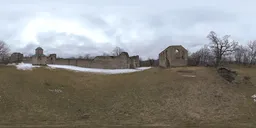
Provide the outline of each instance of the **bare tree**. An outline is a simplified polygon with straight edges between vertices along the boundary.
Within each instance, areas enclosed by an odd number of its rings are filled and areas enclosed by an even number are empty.
[[[85,56],[83,58],[87,60],[90,60],[94,58],[94,57],[89,54],[85,54]]]
[[[210,44],[210,48],[211,48],[214,54],[215,58],[215,65],[217,68],[220,64],[223,57],[223,56],[231,54],[235,49],[238,44],[238,43],[234,41],[230,41],[230,37],[229,35],[225,35],[223,38],[219,38],[215,32],[211,31],[207,37],[211,42]]]
[[[246,48],[245,50],[244,46],[240,45],[235,49],[234,54],[235,60],[237,64],[241,64],[243,62],[242,58],[243,60],[244,54],[246,54]]]
[[[153,67],[155,60],[151,58],[148,58],[148,61],[151,67],[152,65]]]
[[[243,55],[243,64],[246,65],[250,63],[249,55],[247,49]]]
[[[189,65],[195,66],[198,65],[203,65],[207,66],[208,65],[212,65],[212,61],[214,57],[213,56],[210,50],[206,44],[205,46],[200,49],[197,51],[193,53],[189,56]]]
[[[255,63],[256,55],[256,40],[254,41],[250,41],[248,44],[248,51],[249,63],[251,64]]]
[[[113,56],[119,56],[123,51],[124,53],[124,49],[123,49],[119,47],[115,47],[113,51],[112,52]]]
[[[0,40],[0,57],[3,62],[4,60],[8,59],[9,52],[10,50],[8,46],[7,46],[5,42]]]

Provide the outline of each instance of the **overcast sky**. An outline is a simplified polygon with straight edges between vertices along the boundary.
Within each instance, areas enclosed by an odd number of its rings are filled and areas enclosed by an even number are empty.
[[[156,58],[160,52],[168,46],[181,44],[190,51],[194,51],[209,42],[206,37],[209,32],[213,30],[219,35],[222,36],[229,33],[233,38],[243,44],[255,39],[256,27],[256,1],[254,0],[192,0],[112,0],[8,0],[0,0],[0,12],[1,16],[0,39],[5,41],[10,47],[12,52],[33,53],[36,47],[40,46],[44,49],[46,54],[55,53],[61,57],[67,57],[79,55],[90,54],[96,55],[111,51],[116,46],[123,48],[131,55],[139,55],[143,58],[153,57]]]

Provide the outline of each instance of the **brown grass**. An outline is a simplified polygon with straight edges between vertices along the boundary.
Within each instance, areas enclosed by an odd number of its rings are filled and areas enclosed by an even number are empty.
[[[49,124],[63,127],[67,124],[98,125],[121,126],[126,125],[169,126],[178,127],[197,126],[218,127],[235,126],[244,127],[255,126],[256,104],[250,96],[256,93],[256,89],[254,86],[240,85],[233,85],[220,78],[214,69],[202,67],[189,67],[169,69],[162,69],[154,68],[146,71],[134,73],[118,75],[103,75],[87,73],[80,73],[64,70],[51,70],[43,68],[34,69],[33,71],[20,71],[12,67],[0,66],[0,124],[5,125],[15,124],[38,125],[42,125]],[[237,68],[238,71],[251,77],[252,82],[256,84],[256,68]],[[182,76],[182,73],[187,74],[193,73],[196,77],[192,78]],[[54,89],[63,91],[58,93]]]

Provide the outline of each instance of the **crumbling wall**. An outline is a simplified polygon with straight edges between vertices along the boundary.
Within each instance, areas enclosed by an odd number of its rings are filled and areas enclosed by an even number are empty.
[[[128,53],[124,52],[122,53],[118,56],[99,56],[95,57],[91,62],[90,61],[89,68],[94,68],[111,69],[125,69],[130,68],[129,57]]]
[[[77,66],[82,67],[89,67],[91,60],[85,59],[77,59]]]
[[[140,63],[139,56],[131,56],[129,59],[130,68],[135,68],[140,67]]]
[[[55,64],[56,58],[56,54],[50,54],[47,58],[47,62],[45,63],[50,64]]]
[[[46,65],[47,57],[45,56],[33,56],[32,59],[32,64],[35,65]]]
[[[167,48],[159,54],[159,66],[164,68],[175,67],[181,66],[185,66],[187,65],[188,57],[188,52],[185,48],[180,45],[176,45],[178,46],[171,46]]]
[[[169,68],[170,67],[171,55],[170,56],[171,52],[170,49],[167,49],[163,51],[159,54],[159,66],[165,68]]]
[[[172,46],[174,47],[170,47],[170,54],[169,54],[171,57],[171,61],[170,65],[173,66],[186,66],[187,64],[188,57],[188,53],[186,49],[185,49],[181,46]]]
[[[47,59],[46,64],[50,64],[65,65],[70,65],[82,67],[92,68],[111,69],[123,69],[136,68],[140,66],[139,56],[135,56],[129,57],[128,53],[124,52],[117,56],[98,56],[93,59],[66,59],[56,58],[56,54],[51,54],[47,57],[45,58]],[[25,61],[27,63],[35,63],[36,59],[37,58],[26,58]]]

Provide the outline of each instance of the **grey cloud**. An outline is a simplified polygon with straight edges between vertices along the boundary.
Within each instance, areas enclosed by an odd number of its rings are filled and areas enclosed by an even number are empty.
[[[11,2],[5,1],[0,2],[4,6],[0,10],[1,20],[0,35],[0,39],[5,40],[11,47],[14,51],[18,51],[34,53],[34,48],[40,45],[44,48],[46,53],[56,53],[62,57],[88,53],[95,54],[100,54],[103,52],[110,52],[115,46],[119,46],[128,51],[130,55],[134,55],[138,54],[144,58],[151,57],[157,57],[159,52],[169,45],[182,44],[191,51],[193,51],[208,43],[206,36],[210,30],[215,30],[219,35],[229,34],[241,40],[254,39],[253,33],[256,28],[255,23],[256,19],[250,15],[256,12],[253,6],[256,2],[251,1],[241,2],[231,0],[223,1],[197,0],[193,1],[183,0],[176,1],[162,0],[155,1],[141,0],[120,1],[116,0],[106,0],[102,1],[96,0],[71,0],[57,0],[53,1],[47,0],[43,1],[35,0],[26,0],[22,1],[12,0]],[[102,32],[101,34],[109,40],[102,42],[96,42],[85,35],[83,36],[70,33],[68,29],[64,32],[51,31],[45,32],[31,31],[39,33],[31,33],[31,35],[36,35],[37,42],[21,42],[21,33],[32,19],[41,18],[54,18],[67,21],[70,20],[77,21],[82,28],[91,31],[96,30]],[[49,17],[44,17],[45,13],[49,14]],[[110,16],[113,23],[108,22]],[[26,44],[25,46],[17,44]],[[44,24],[39,24],[43,27]]]

